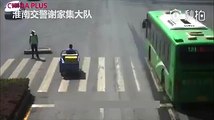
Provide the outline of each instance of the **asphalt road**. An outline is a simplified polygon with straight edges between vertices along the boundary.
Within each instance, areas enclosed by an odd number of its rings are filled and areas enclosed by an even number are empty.
[[[142,20],[146,17],[146,12],[150,10],[171,9],[175,8],[184,10],[188,9],[195,10],[204,10],[206,13],[206,19],[203,23],[213,29],[213,6],[206,2],[198,4],[198,1],[175,2],[172,0],[116,0],[47,0],[49,10],[90,10],[92,18],[84,19],[42,19],[5,20],[3,14],[3,6],[10,0],[3,0],[1,4],[1,40],[0,44],[1,58],[1,66],[10,59],[12,61],[11,64],[2,75],[2,77],[31,77],[31,81],[30,86],[32,94],[36,96],[35,103],[30,112],[29,120],[166,120],[175,118],[182,120],[191,120],[210,119],[214,116],[210,113],[198,110],[194,114],[189,114],[189,111],[178,111],[164,103],[169,103],[163,92],[157,90],[149,70],[149,68],[145,60],[146,55],[143,47],[144,33],[141,27]],[[58,59],[61,50],[67,48],[70,43],[74,44],[74,48],[78,50],[80,54],[80,65],[83,71],[83,79],[71,78],[64,80],[59,73]],[[33,28],[39,36],[39,47],[51,47],[53,54],[40,55],[47,61],[43,62],[30,59],[31,55],[24,55],[23,51],[29,47],[28,41],[30,32]]]

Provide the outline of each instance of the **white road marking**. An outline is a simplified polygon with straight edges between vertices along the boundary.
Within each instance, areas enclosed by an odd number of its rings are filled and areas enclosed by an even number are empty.
[[[35,76],[43,62],[39,61],[36,61],[36,62],[27,76],[27,78],[29,78],[30,82],[29,80],[29,85],[30,87]]]
[[[30,107],[35,108],[49,108],[47,107],[51,108],[49,107],[55,107],[55,104],[34,104]]]
[[[185,120],[189,120],[188,116],[182,113],[178,113],[179,120],[180,119]]]
[[[171,120],[178,120],[178,119],[175,114],[171,108],[170,109],[169,107],[168,112],[170,116]]]
[[[0,76],[4,75],[3,74],[13,62],[15,60],[13,59],[8,59],[1,67],[0,72]]]
[[[145,60],[150,71],[150,73],[152,77],[152,79],[158,92],[163,92],[163,89],[161,85],[157,83],[157,81],[155,77],[155,76],[152,71],[153,71],[151,66],[149,64],[147,59],[145,57]]]
[[[125,108],[133,109],[140,108],[147,109],[147,108],[151,109],[156,109],[160,108],[160,101],[148,100],[144,100],[142,103],[142,100],[133,100],[129,101],[125,100],[98,100],[86,99],[87,97],[85,96],[91,97],[91,94],[82,94],[81,97],[78,97],[78,94],[76,97],[72,95],[66,98],[68,98],[68,99],[57,101],[55,101],[56,106],[59,105],[62,107],[75,108],[82,108],[86,109],[90,108],[97,108],[99,110],[101,108],[107,109],[111,108],[110,109],[114,108],[119,109],[127,109]],[[96,97],[95,95],[94,97]]]
[[[86,92],[87,88],[87,84],[89,73],[90,63],[90,59],[91,61],[90,57],[85,57],[83,61],[82,70],[85,74],[86,76],[85,77],[87,78],[83,79],[80,79],[78,90],[78,91],[82,92]]]
[[[161,103],[160,106],[160,108],[172,108],[174,106],[170,103]]]
[[[117,82],[118,88],[117,86],[117,91],[122,92],[126,91],[125,90],[124,80],[121,70],[120,63],[120,59],[121,58],[117,57],[115,59],[115,63],[117,78]]]
[[[98,74],[97,87],[97,91],[102,92],[100,91],[104,92],[105,90],[105,58],[103,57],[99,57],[98,62]]]
[[[45,76],[37,92],[47,92],[53,77],[56,69],[58,65],[59,59],[58,57],[54,57],[51,63]]]
[[[131,59],[131,64],[132,70],[134,77],[136,85],[138,92],[141,91],[140,85],[137,77],[135,67]]]
[[[22,60],[13,72],[10,76],[9,78],[17,78],[20,73],[30,59],[29,58],[26,58],[22,59]]]
[[[62,79],[59,87],[58,92],[67,92],[70,80],[66,80]]]
[[[104,120],[104,108],[100,108],[100,120]]]

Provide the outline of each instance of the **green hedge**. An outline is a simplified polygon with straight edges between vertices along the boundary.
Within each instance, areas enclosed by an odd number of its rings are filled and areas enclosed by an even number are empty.
[[[27,95],[29,94],[29,89],[28,85],[29,83],[29,79],[27,78],[18,78],[8,79],[0,78],[0,113],[0,120],[2,119],[11,120],[15,117],[17,113],[20,113],[19,110],[22,105],[22,102],[26,96]]]
[[[27,78],[12,78],[10,79],[0,78],[0,90],[4,90],[5,87],[11,87],[9,86],[19,85],[17,86],[21,85],[24,86],[28,86],[29,82],[29,79]]]

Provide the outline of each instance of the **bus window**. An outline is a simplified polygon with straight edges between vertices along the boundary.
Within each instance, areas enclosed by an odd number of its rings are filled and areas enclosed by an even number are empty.
[[[152,33],[152,37],[151,38],[153,46],[155,47],[155,34],[153,30]]]
[[[157,41],[157,50],[159,51],[157,51],[159,56],[161,57],[161,41],[158,35],[158,33],[156,37]]]
[[[150,28],[148,28],[147,35],[146,37],[150,40],[150,37],[151,33]]]
[[[167,68],[169,69],[169,60],[170,62],[169,58],[170,60],[169,55],[170,54],[169,47],[170,47],[168,43],[164,44],[166,45],[165,52],[165,58],[166,56],[165,60],[166,58],[166,63],[165,63]]]
[[[164,39],[163,38],[162,36],[160,40],[162,41],[161,50],[161,56],[162,54],[164,61],[166,57],[165,57],[164,53],[166,48],[166,44]]]
[[[156,33],[155,35],[155,49],[158,50],[159,53],[158,46],[158,41]]]

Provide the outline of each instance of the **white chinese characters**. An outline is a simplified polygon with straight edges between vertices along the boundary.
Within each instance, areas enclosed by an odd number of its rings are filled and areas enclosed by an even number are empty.
[[[20,19],[18,18],[31,19],[92,19],[91,11],[89,10],[76,10],[78,11],[70,10],[24,10],[22,11],[17,11],[13,12],[13,18]]]

